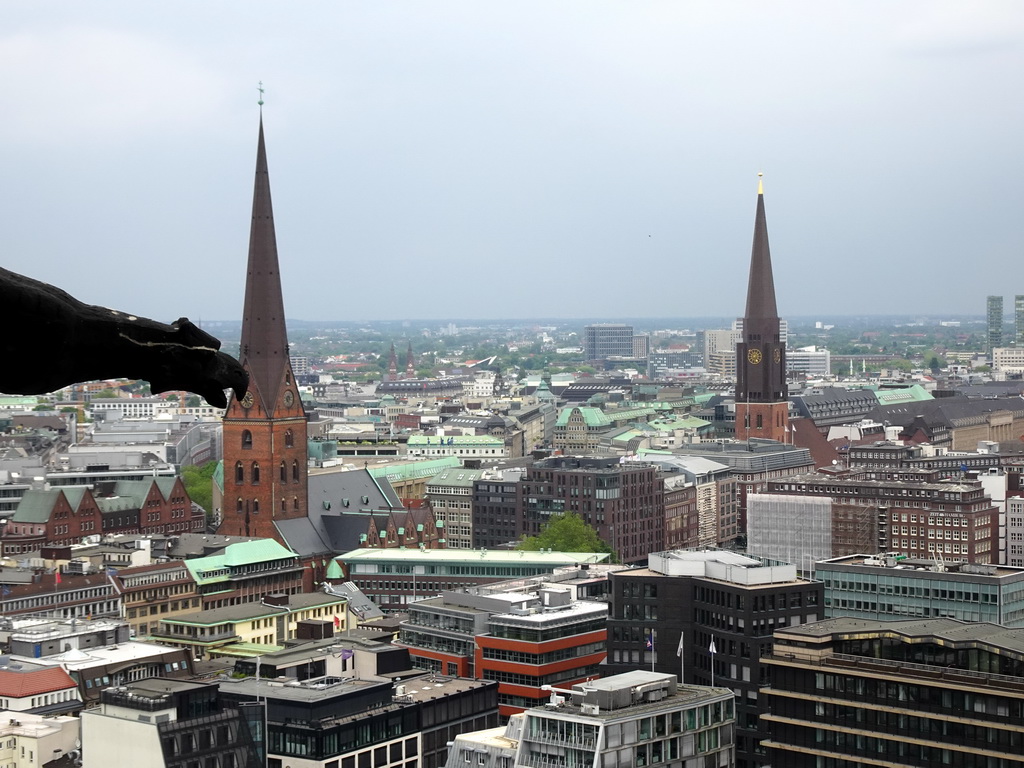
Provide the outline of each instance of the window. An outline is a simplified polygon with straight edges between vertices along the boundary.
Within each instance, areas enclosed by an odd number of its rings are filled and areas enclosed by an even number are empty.
[[[250,430],[243,430],[241,440],[241,448],[247,450],[252,449],[253,445],[253,441],[252,434]]]
[[[282,483],[287,482],[287,469],[286,462],[282,461],[280,464],[279,470],[280,476],[280,480]]]
[[[242,462],[238,461],[235,466],[235,480],[236,484],[240,484],[244,482],[244,468]]]
[[[252,510],[254,514],[258,514],[259,512],[259,500],[253,500],[252,505]]]
[[[299,482],[300,478],[298,461],[293,459],[292,466],[292,478],[293,482]]]
[[[236,513],[241,514],[243,511],[243,501],[240,497],[237,499],[236,506]]]
[[[251,466],[252,482],[254,484],[258,484],[260,481],[260,468],[258,462],[254,461]]]
[[[285,443],[285,447],[290,448],[294,447],[294,435],[292,430],[288,429],[285,433],[284,437]]]

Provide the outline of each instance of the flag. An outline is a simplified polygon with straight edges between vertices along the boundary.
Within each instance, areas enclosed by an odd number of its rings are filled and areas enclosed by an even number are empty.
[[[55,585],[60,585],[61,583],[61,574],[59,570],[55,570]]]
[[[646,645],[646,650],[653,650],[654,645],[653,634],[653,629],[647,634]]]
[[[684,633],[681,633],[680,636],[677,648],[677,657],[682,658],[684,653]]]
[[[351,659],[354,655],[354,651],[350,649],[343,649],[341,653],[341,659],[344,660]]]
[[[717,653],[717,650],[715,644],[714,637],[712,636],[709,647],[709,653],[713,655]]]
[[[336,630],[340,628],[340,623],[341,625],[340,619],[336,614],[334,617],[334,627]]]

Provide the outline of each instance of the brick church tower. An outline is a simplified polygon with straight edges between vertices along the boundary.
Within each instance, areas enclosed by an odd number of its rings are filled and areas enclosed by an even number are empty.
[[[250,375],[249,390],[241,401],[232,397],[223,420],[224,488],[222,521],[218,533],[282,539],[273,522],[277,520],[307,516],[307,421],[290,363],[262,120],[262,114],[260,120],[248,262],[239,359]]]
[[[780,335],[780,321],[777,310],[763,196],[763,184],[759,181],[745,315],[743,319],[742,341],[737,345],[737,369],[735,434],[737,439],[763,438],[786,442],[789,423],[789,406],[786,379],[786,351]]]

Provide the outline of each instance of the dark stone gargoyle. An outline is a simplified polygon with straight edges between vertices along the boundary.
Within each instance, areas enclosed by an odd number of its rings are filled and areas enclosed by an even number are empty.
[[[154,394],[172,390],[185,390],[202,396],[209,404],[223,408],[227,405],[224,389],[232,389],[238,398],[244,397],[249,376],[236,359],[218,350],[221,342],[183,317],[169,325],[102,307],[84,304],[59,288],[0,268],[0,316],[4,327],[0,334],[0,392],[15,394],[44,394],[74,383],[113,378],[130,378],[147,380]]]

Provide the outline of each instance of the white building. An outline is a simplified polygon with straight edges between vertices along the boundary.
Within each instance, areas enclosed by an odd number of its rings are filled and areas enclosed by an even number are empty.
[[[807,575],[813,574],[814,563],[832,557],[832,498],[823,496],[804,496],[773,494],[750,494],[747,498],[747,517],[748,551],[751,555],[794,564]]]
[[[1011,497],[1006,500],[1006,565],[1017,567],[1024,567],[1024,497]]]
[[[42,768],[65,756],[75,758],[80,756],[79,746],[80,722],[78,718],[66,716],[44,716],[12,711],[0,711],[0,766],[7,768]]]
[[[639,670],[575,685],[569,690],[553,688],[549,705],[528,709],[520,716],[513,716],[506,727],[458,735],[449,751],[446,768],[545,768],[559,766],[591,766],[598,768],[625,766],[700,766],[704,768],[731,768],[735,763],[735,713],[733,692],[725,688],[678,685],[675,675]]]
[[[1024,373],[1024,347],[1000,347],[992,349],[992,366],[994,370],[1006,374],[1015,373],[1017,374]]]
[[[786,350],[786,361],[787,373],[812,377],[831,376],[830,352],[825,349],[819,349],[814,346]]]

